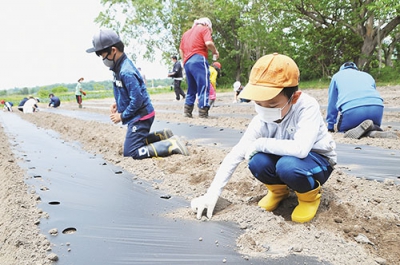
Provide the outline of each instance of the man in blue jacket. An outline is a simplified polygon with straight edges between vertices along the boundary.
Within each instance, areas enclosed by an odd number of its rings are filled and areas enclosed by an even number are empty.
[[[117,123],[127,124],[128,128],[124,145],[124,157],[130,156],[134,159],[142,159],[150,157],[164,157],[173,154],[179,154],[188,155],[188,151],[183,143],[168,129],[151,133],[149,133],[155,117],[155,112],[141,74],[124,52],[124,45],[119,36],[114,31],[107,29],[103,29],[93,36],[93,47],[87,50],[88,53],[95,52],[97,56],[101,56],[104,64],[114,72],[114,79],[113,86],[115,102],[111,105],[110,112],[111,110],[110,118],[112,122]]]
[[[333,75],[329,88],[329,97],[326,121],[330,132],[335,132],[334,127],[337,122],[337,131],[345,133],[344,137],[356,139],[366,136],[380,138],[398,138],[393,132],[382,132],[381,125],[384,107],[382,98],[377,90],[374,78],[369,74],[363,71],[359,71],[355,63],[351,62],[346,62],[341,66],[339,71]],[[340,113],[338,123],[337,120],[339,111]]]
[[[55,108],[59,107],[61,103],[59,98],[52,93],[48,95],[50,100],[48,106],[50,108]]]

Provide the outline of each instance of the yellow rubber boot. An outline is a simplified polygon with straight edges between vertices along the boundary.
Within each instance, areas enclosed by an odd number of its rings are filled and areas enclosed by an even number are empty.
[[[314,217],[315,216],[318,209],[320,203],[321,191],[321,187],[318,181],[315,181],[318,183],[318,187],[313,190],[310,191],[305,193],[301,193],[295,192],[298,198],[299,203],[294,210],[291,216],[292,217],[292,221],[302,223],[311,221]]]
[[[289,196],[289,190],[286,184],[277,184],[273,185],[265,184],[266,188],[267,187],[268,191],[267,195],[262,198],[258,203],[258,206],[268,211],[272,211],[276,209],[281,201]]]

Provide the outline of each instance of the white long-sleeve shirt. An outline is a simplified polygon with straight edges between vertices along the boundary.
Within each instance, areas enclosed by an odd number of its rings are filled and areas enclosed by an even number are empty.
[[[37,103],[37,101],[35,99],[31,98],[25,102],[23,106],[23,112],[26,113],[33,113],[34,111],[34,107]]]
[[[335,151],[336,145],[325,124],[320,111],[320,106],[316,100],[303,92],[296,103],[292,105],[288,113],[280,123],[266,123],[257,115],[253,118],[244,134],[238,143],[232,149],[224,159],[218,170],[214,179],[208,191],[219,196],[239,164],[245,159],[245,155],[248,148],[257,139],[262,138],[261,152],[274,154],[281,156],[286,155],[301,158],[305,158],[311,151],[324,155],[333,166],[337,161],[337,156]]]

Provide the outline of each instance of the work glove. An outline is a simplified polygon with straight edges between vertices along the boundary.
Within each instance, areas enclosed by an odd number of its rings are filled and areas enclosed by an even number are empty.
[[[259,152],[251,146],[250,146],[246,152],[245,157],[246,160],[249,160],[257,153]]]
[[[333,129],[328,129],[329,132],[334,133],[336,131]]]
[[[259,138],[249,145],[246,152],[245,157],[246,160],[250,160],[254,155],[262,150],[262,147],[264,143],[265,139],[266,138]]]
[[[204,209],[207,209],[207,214],[206,214],[209,219],[211,219],[214,209],[218,200],[219,196],[213,194],[207,193],[204,195],[199,197],[192,200],[191,203],[191,207],[194,212],[197,213],[197,219],[201,219]]]

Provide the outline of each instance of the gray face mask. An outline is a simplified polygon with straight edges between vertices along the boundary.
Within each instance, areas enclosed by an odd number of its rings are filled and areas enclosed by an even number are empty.
[[[107,58],[109,54],[107,54],[107,55],[103,60],[104,65],[108,67],[109,68],[113,68],[115,64],[114,60],[115,58],[115,53],[112,60],[110,60]]]

